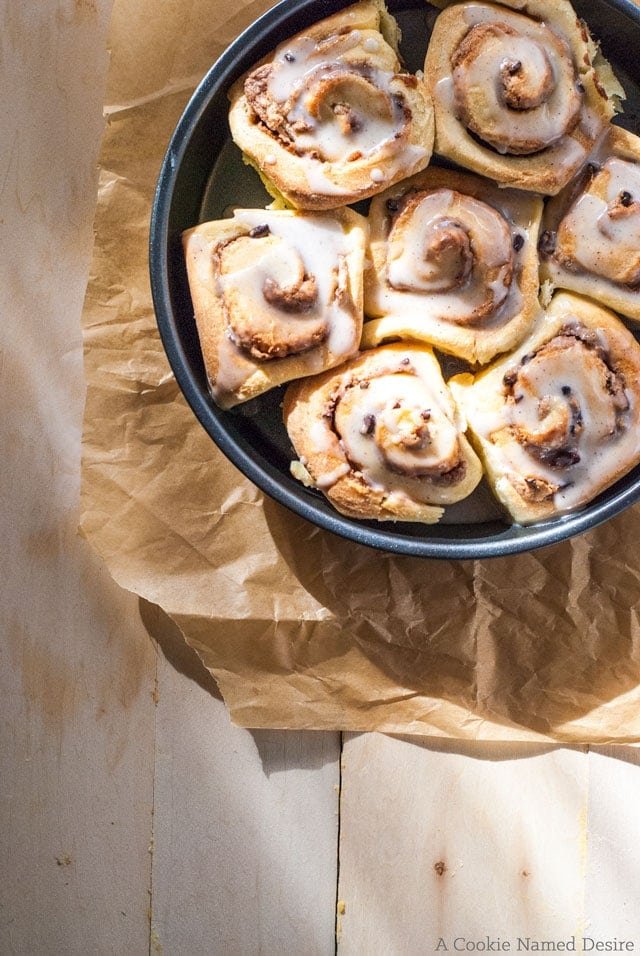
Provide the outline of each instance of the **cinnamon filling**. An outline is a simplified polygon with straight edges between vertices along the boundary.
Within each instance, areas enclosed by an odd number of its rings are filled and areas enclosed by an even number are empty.
[[[529,155],[539,152],[554,144],[563,136],[571,133],[579,121],[583,100],[570,50],[566,42],[542,22],[521,32],[507,22],[479,22],[471,27],[458,46],[451,59],[455,106],[458,118],[480,141],[502,154]]]
[[[307,273],[303,259],[281,238],[259,228],[219,246],[216,253],[227,318],[228,335],[236,345],[256,359],[267,360],[304,352],[321,344],[329,333],[327,318],[318,307],[318,290],[315,276]]]
[[[412,191],[386,207],[394,211],[388,238],[389,257],[387,269],[388,282],[394,289],[449,297],[451,303],[450,320],[459,324],[472,324],[488,320],[494,315],[508,296],[515,270],[515,254],[524,248],[524,238],[514,244],[509,225],[500,212],[482,201],[446,188],[427,191]]]
[[[529,455],[551,470],[561,474],[569,471],[591,454],[597,443],[613,436],[624,427],[625,414],[629,408],[623,376],[613,365],[606,348],[597,333],[587,329],[578,323],[567,322],[553,338],[534,353],[524,356],[519,366],[509,371],[503,378],[505,400],[511,410],[509,432]],[[528,501],[540,501],[564,487],[569,479],[558,479],[554,490],[551,478],[543,476],[525,476],[519,479],[512,479],[520,494]]]
[[[429,400],[429,389],[420,378],[404,366],[384,370],[367,380],[367,387],[363,388],[364,382],[355,379],[344,384],[339,393],[332,397],[331,406],[327,411],[331,416],[334,428],[349,463],[374,485],[384,483],[384,473],[411,479],[425,479],[433,483],[452,483],[454,474],[460,479],[465,471],[459,467],[463,462],[457,430],[454,423],[432,401],[427,408],[424,402]]]
[[[315,304],[317,297],[317,286],[315,276],[309,276],[305,274],[299,284],[282,287],[275,279],[268,276],[265,280],[263,286],[263,295],[266,302],[289,313],[297,313],[308,312]]]
[[[321,51],[319,46],[306,58],[304,50],[259,67],[246,78],[244,86],[245,95],[256,122],[261,122],[287,151],[324,162],[353,161],[369,154],[387,142],[403,136],[411,116],[403,95],[388,93],[388,82],[392,75],[370,67],[365,61],[342,62],[339,49],[333,51],[338,59],[313,64]],[[279,73],[286,74],[289,63],[296,64],[291,68],[292,80],[283,97],[281,88],[283,80]],[[299,66],[309,58],[306,71]]]

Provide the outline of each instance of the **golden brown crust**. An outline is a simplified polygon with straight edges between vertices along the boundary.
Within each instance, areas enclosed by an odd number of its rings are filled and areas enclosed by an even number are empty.
[[[558,293],[530,336],[517,349],[476,376],[457,375],[448,383],[467,418],[474,446],[482,458],[486,474],[495,493],[517,524],[532,524],[585,506],[640,462],[640,345],[614,314],[583,298],[569,293]]]
[[[433,96],[436,119],[436,152],[500,183],[553,196],[569,181],[614,113],[621,90],[606,63],[598,70],[599,55],[585,25],[579,21],[567,0],[504,0],[500,3],[451,3],[437,18],[425,60],[425,81]]]
[[[561,193],[547,204],[543,219],[541,245],[541,279],[550,281],[555,287],[574,291],[591,297],[631,319],[640,322],[640,138],[625,130],[612,126],[590,157],[590,161]]]
[[[320,214],[255,209],[235,211],[234,218],[202,224],[184,233],[183,244],[195,319],[212,395],[221,407],[232,407],[292,379],[331,368],[355,354],[360,340],[362,321],[362,272],[366,244],[367,222],[350,209]]]
[[[374,320],[364,322],[363,341],[367,347],[397,338],[420,339],[472,363],[485,363],[497,354],[513,347],[526,334],[539,309],[537,242],[543,201],[538,197],[508,189],[501,189],[484,178],[433,166],[385,192],[372,201],[369,216],[371,229],[370,244],[372,266],[365,274],[365,313]]]
[[[331,209],[363,199],[429,164],[433,146],[434,127],[432,102],[421,79],[401,72],[397,54],[382,35],[390,19],[381,0],[362,0],[291,38],[231,87],[229,120],[232,136],[252,165],[256,166],[268,189],[296,208],[316,210]]]
[[[341,513],[360,519],[433,523],[440,519],[444,507],[469,495],[481,479],[481,466],[463,434],[464,428],[431,349],[415,342],[362,352],[357,358],[330,372],[291,384],[286,391],[283,410],[285,424],[299,459],[311,480]]]

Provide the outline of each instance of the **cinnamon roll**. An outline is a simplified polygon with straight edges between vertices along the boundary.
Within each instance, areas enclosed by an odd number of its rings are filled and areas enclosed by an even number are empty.
[[[466,498],[481,480],[481,464],[464,436],[464,426],[432,351],[427,346],[413,343],[391,345],[362,353],[341,368],[291,384],[286,391],[283,408],[286,427],[299,459],[292,466],[293,475],[322,491],[340,513],[360,519],[437,523],[445,506]]]
[[[492,488],[515,522],[525,525],[583,507],[640,462],[640,344],[613,313],[580,296],[558,292],[529,338],[519,348],[474,377],[468,374],[453,377],[448,384],[467,418],[472,439],[480,454]]]
[[[571,290],[587,295],[635,320],[640,321],[640,139],[627,131],[612,126],[604,140],[592,154],[589,162],[571,184],[547,205],[540,244],[541,276],[557,287]]]
[[[362,0],[281,44],[272,54],[234,84],[230,92],[231,105],[229,119],[232,137],[250,163],[257,168],[269,192],[297,209],[333,209],[367,197],[426,166],[432,155],[434,128],[432,102],[421,79],[401,71],[396,47],[399,29],[380,0]]]
[[[450,6],[437,17],[425,62],[426,82],[433,95],[436,118],[436,152],[499,182],[554,196],[574,175],[615,111],[623,91],[592,40],[583,21],[579,21],[567,0],[502,0],[498,3],[459,2]]]
[[[352,210],[306,215],[287,210],[238,209],[230,219],[202,224],[184,233],[183,244],[194,313],[212,396],[221,407],[230,408],[294,378],[316,373],[336,365],[355,354],[359,344],[362,325],[362,272],[366,245],[367,221]]]
[[[433,166],[372,199],[369,216],[372,267],[365,274],[365,314],[379,318],[364,323],[363,344],[368,347],[396,338],[420,339],[472,363],[483,363],[512,347],[525,335],[539,307],[537,243],[543,200],[530,194],[498,187],[483,178],[446,169]]]

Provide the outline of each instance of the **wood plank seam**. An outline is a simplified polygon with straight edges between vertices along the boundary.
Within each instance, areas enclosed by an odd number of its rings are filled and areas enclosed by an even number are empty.
[[[334,956],[338,956],[339,947],[341,935],[341,903],[339,894],[340,888],[340,862],[341,840],[342,808],[343,776],[343,754],[345,738],[343,732],[340,732],[340,740],[338,766],[338,821],[336,839],[336,878],[335,911],[334,952]]]
[[[148,911],[149,923],[148,956],[162,951],[157,931],[154,929],[153,890],[154,858],[155,846],[155,810],[156,788],[157,746],[157,717],[159,697],[159,647],[155,640],[151,638],[155,651],[155,668],[153,700],[154,704],[152,774],[151,793],[150,832],[149,855],[149,907]]]

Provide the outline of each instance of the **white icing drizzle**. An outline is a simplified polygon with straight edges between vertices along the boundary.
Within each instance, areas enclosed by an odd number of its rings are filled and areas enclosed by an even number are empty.
[[[438,478],[458,466],[462,460],[459,427],[454,403],[432,356],[408,351],[404,363],[401,356],[370,373],[363,388],[358,380],[344,382],[335,404],[333,432],[325,418],[314,426],[310,436],[317,450],[327,455],[330,462],[342,459],[342,464],[317,477],[318,487],[326,490],[345,473],[343,467],[353,468],[374,491],[423,503],[443,504],[456,499],[455,483],[439,485]],[[339,439],[339,452],[332,444]]]
[[[386,282],[380,283],[375,292],[375,306],[384,314],[403,311],[423,314],[446,323],[467,323],[474,320],[474,312],[488,303],[485,314],[477,320],[484,329],[506,321],[521,309],[522,297],[518,284],[519,265],[528,241],[528,231],[523,227],[514,225],[506,207],[495,207],[471,196],[460,194],[450,189],[440,188],[420,194],[412,205],[411,216],[402,214],[388,236]],[[454,281],[460,266],[459,249],[445,250],[442,255],[426,258],[425,252],[431,244],[437,244],[439,232],[452,227],[468,238],[472,264],[466,279],[458,284]],[[512,244],[515,234],[522,237],[521,250],[515,253]]]
[[[316,481],[317,488],[321,490],[327,490],[333,486],[342,477],[348,474],[351,470],[349,464],[345,462],[339,465],[334,470],[321,474]]]
[[[495,7],[474,3],[464,6],[464,17],[471,30],[480,24],[501,22],[518,31],[519,36],[508,36],[502,46],[490,46],[464,67],[465,80],[448,76],[437,82],[434,95],[441,108],[451,115],[458,115],[453,82],[465,83],[470,93],[470,112],[476,116],[481,108],[487,130],[500,130],[499,141],[491,143],[490,132],[485,138],[492,148],[517,162],[520,150],[515,144],[522,144],[522,152],[526,155],[526,143],[544,142],[545,155],[550,163],[568,165],[576,169],[588,152],[572,134],[576,108],[576,83],[579,73],[574,64],[571,50],[565,38],[556,33],[548,24],[502,7],[497,11]],[[536,108],[514,109],[506,105],[500,71],[509,63],[521,63],[528,87],[542,89],[546,72],[550,74],[550,89]],[[592,142],[605,125],[604,119],[588,108],[583,98],[577,127]],[[509,140],[514,144],[513,152],[507,144]],[[483,139],[480,129],[476,133]]]
[[[336,280],[346,283],[346,267],[343,260],[354,250],[353,240],[333,218],[326,216],[308,217],[294,216],[270,217],[264,210],[236,210],[235,220],[248,231],[264,224],[268,225],[272,234],[282,239],[284,248],[290,249],[287,260],[276,254],[267,266],[255,270],[252,266],[221,279],[223,289],[226,282],[231,283],[245,295],[255,301],[255,309],[269,308],[261,292],[270,267],[274,269],[275,277],[282,276],[281,284],[287,284],[287,273],[296,258],[300,259],[305,273],[314,276],[318,290],[316,302],[307,315],[312,318],[320,313],[327,317],[329,332],[326,344],[331,353],[338,356],[350,355],[354,352],[356,332],[352,313],[344,310],[336,296]],[[280,323],[305,321],[305,318],[287,319],[279,309],[273,308],[274,321]]]
[[[314,448],[322,453],[329,454],[340,457],[338,441],[335,435],[327,423],[325,419],[312,421],[309,431],[309,436]]]
[[[638,164],[612,156],[606,162],[588,190],[579,197],[562,221],[559,233],[559,240],[569,237],[574,246],[568,255],[586,270],[612,280],[625,280],[625,271],[637,272],[640,265],[640,168]],[[628,197],[629,205],[634,204],[627,215],[624,208],[618,210],[622,215],[611,214],[617,202],[625,193]]]
[[[312,323],[316,329],[324,325],[324,303],[317,296],[312,306],[289,313],[265,297],[266,283],[273,283],[281,290],[297,290],[308,276],[310,282],[317,284],[316,276],[307,270],[305,260],[298,249],[290,243],[286,237],[270,237],[246,241],[251,244],[251,253],[242,257],[245,264],[229,272],[223,271],[218,277],[218,285],[223,297],[228,302],[229,322],[229,333],[233,339],[237,312],[241,311],[242,322],[255,324],[258,317],[268,316],[267,326],[269,330],[277,329],[281,341],[298,338],[304,340],[306,331]],[[240,301],[242,310],[237,309]],[[222,262],[226,263],[223,253]]]
[[[307,158],[305,165],[305,174],[308,186],[312,193],[329,196],[333,195],[338,196],[344,195],[344,184],[337,179],[333,179],[327,174],[326,169],[328,164],[323,163],[319,161]]]
[[[235,210],[234,218],[239,227],[237,235],[246,237],[256,227],[269,226],[269,235],[277,241],[268,245],[265,253],[223,274],[216,271],[214,249],[209,239],[194,232],[190,238],[187,253],[196,265],[197,280],[206,286],[215,288],[222,301],[240,295],[243,314],[268,316],[268,323],[283,334],[319,320],[326,322],[327,334],[319,346],[303,352],[300,356],[307,374],[313,374],[340,359],[353,355],[357,348],[357,305],[351,301],[347,260],[359,248],[358,239],[347,231],[330,215],[301,216],[256,209]],[[230,328],[229,334],[218,343],[218,381],[211,383],[214,396],[222,398],[234,394],[263,363],[237,345]],[[318,294],[310,308],[291,314],[266,300],[263,293],[266,279],[273,279],[280,287],[294,286],[301,275],[314,276]],[[281,359],[267,360],[270,367]]]
[[[390,83],[395,74],[370,64],[365,71],[359,67],[358,48],[374,55],[385,46],[383,39],[375,34],[363,36],[360,31],[352,31],[319,43],[307,36],[300,36],[280,46],[276,51],[268,82],[269,94],[278,103],[283,104],[296,150],[307,157],[305,169],[310,190],[319,194],[338,195],[344,191],[344,184],[328,173],[331,166],[372,161],[391,165],[385,172],[379,165],[373,168],[370,175],[373,182],[383,182],[401,170],[409,174],[428,156],[429,150],[419,145],[407,145],[403,136],[407,123],[402,99],[391,94]]]
[[[576,169],[588,154],[588,150],[577,140],[569,135],[565,135],[545,150],[545,160],[551,167],[561,165]],[[443,78],[437,82],[434,92],[434,97],[442,109],[452,116],[455,112],[453,81],[450,76]],[[527,157],[509,156],[510,161],[514,163],[521,161]]]
[[[606,119],[588,106],[588,98],[583,97],[575,126],[580,70],[585,69],[581,63],[574,65],[572,51],[564,36],[555,32],[552,25],[504,8],[475,3],[464,5],[463,14],[470,31],[478,25],[502,23],[518,31],[520,37],[509,37],[500,55],[497,45],[494,54],[480,55],[472,66],[468,83],[469,97],[467,111],[482,126],[479,116],[487,116],[485,127],[491,130],[493,123],[500,134],[494,140],[474,126],[479,141],[474,139],[456,100],[453,76],[445,76],[435,85],[434,96],[437,114],[449,117],[449,135],[454,136],[454,129],[471,138],[466,148],[472,149],[478,165],[483,163],[481,152],[485,149],[508,156],[508,163],[516,169],[526,156],[538,167],[541,154],[548,169],[577,169],[587,156],[589,143],[593,143],[606,124]],[[522,61],[522,75],[527,77],[527,86],[535,87],[542,76],[545,57],[549,63],[552,81],[550,96],[534,109],[514,109],[505,104],[502,69]],[[507,144],[512,135],[514,146],[512,151]],[[481,165],[472,167],[482,172]],[[530,83],[529,70],[534,78]]]
[[[359,31],[351,31],[333,42],[326,53],[308,37],[297,38],[277,50],[269,80],[269,91],[275,101],[288,105],[287,119],[291,125],[298,124],[304,130],[295,134],[296,148],[302,150],[319,150],[322,160],[330,162],[346,161],[349,155],[357,151],[366,156],[395,138],[405,123],[403,109],[394,104],[388,93],[389,82],[394,74],[371,67],[365,75],[349,64],[348,56],[362,39]],[[334,102],[343,102],[350,93],[353,98],[345,104],[353,113],[355,124],[345,123],[332,107]],[[326,88],[326,104],[322,102]]]
[[[473,429],[493,446],[492,456],[501,462],[500,468],[506,481],[510,475],[545,480],[552,486],[560,486],[553,496],[554,505],[559,512],[569,511],[585,503],[615,475],[619,463],[637,456],[640,445],[640,437],[627,423],[636,416],[634,391],[628,389],[624,392],[629,408],[617,413],[606,383],[605,367],[595,353],[577,339],[573,349],[554,351],[519,366],[520,376],[513,389],[513,399],[497,403],[489,398],[489,394],[502,392],[503,366],[480,382],[466,397],[462,394]],[[565,467],[553,467],[534,455],[509,432],[520,429],[544,443],[544,435],[556,429],[575,452],[577,460]],[[599,329],[597,333],[600,347],[607,350],[609,346],[605,330]]]
[[[414,208],[408,220],[392,230],[389,242],[388,280],[392,287],[428,294],[442,294],[439,306],[441,315],[454,321],[465,321],[486,301],[489,294],[493,301],[493,309],[498,309],[508,295],[512,273],[513,256],[509,226],[496,210],[479,200],[447,189],[440,189],[425,195]],[[447,230],[460,236],[470,259],[468,276],[462,282],[456,283],[456,277],[461,268],[460,248],[450,249],[432,257],[426,255],[428,250],[437,245],[439,236]]]
[[[339,403],[336,415],[336,423],[345,449],[350,459],[362,472],[368,484],[380,488],[398,485],[404,480],[397,470],[404,468],[409,472],[414,468],[435,469],[443,459],[455,462],[458,451],[458,436],[454,422],[446,417],[446,409],[439,405],[440,396],[432,391],[414,375],[399,374],[372,379],[368,389],[355,391],[356,401],[346,414],[341,414],[344,403]],[[403,446],[403,438],[413,429],[422,426],[429,434],[425,444],[414,450]],[[366,434],[363,423],[370,415],[375,422],[372,435]],[[427,409],[431,418],[427,423],[422,420],[421,415]],[[390,466],[393,470],[393,478],[389,476]]]
[[[273,58],[274,68],[269,77],[269,91],[274,100],[279,103],[286,103],[294,89],[304,84],[305,77],[315,66],[313,59],[316,52],[316,43],[311,37],[301,36],[278,47]],[[353,33],[349,43],[349,36],[345,37],[344,45],[345,53],[353,44]]]

